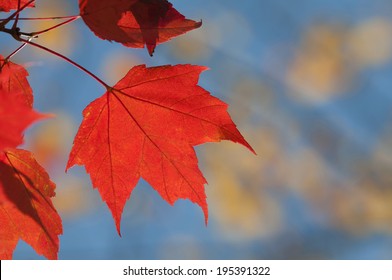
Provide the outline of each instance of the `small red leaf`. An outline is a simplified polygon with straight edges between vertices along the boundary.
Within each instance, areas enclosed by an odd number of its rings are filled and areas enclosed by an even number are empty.
[[[8,12],[12,9],[18,9],[18,0],[2,0],[0,3],[0,11]],[[21,0],[21,7],[26,4],[30,0]],[[30,4],[29,3],[28,7],[34,7],[35,3],[34,2]]]
[[[204,187],[206,181],[198,168],[198,162],[193,146],[203,143],[227,140],[240,143],[252,151],[253,150],[237,129],[227,112],[227,104],[212,96],[205,90],[197,85],[200,73],[206,69],[205,67],[188,65],[166,66],[147,68],[143,65],[132,68],[123,79],[101,97],[92,102],[83,112],[84,118],[75,139],[68,163],[67,169],[76,164],[84,165],[91,178],[94,187],[98,188],[103,199],[108,205],[115,220],[118,232],[120,232],[120,223],[123,207],[140,178],[144,179],[167,201],[172,204],[179,199],[189,199],[203,209],[207,223],[208,212]]]
[[[23,131],[31,124],[36,121],[45,117],[45,116],[34,111],[29,106],[19,100],[17,96],[0,89],[0,152],[6,148],[12,148],[16,147],[23,142]]]
[[[51,199],[55,194],[55,184],[51,182],[47,173],[35,160],[32,154],[28,151],[11,149],[4,152],[0,152],[0,240],[0,259],[11,259],[14,250],[19,240],[20,239],[32,246],[37,253],[44,256],[49,259],[57,259],[59,244],[59,240],[58,235],[62,234],[62,230],[61,219],[52,204]]]
[[[13,63],[9,61],[5,61],[3,57],[0,54],[0,89],[6,92],[11,93],[15,95],[29,106],[32,107],[33,103],[33,97],[32,90],[27,79],[28,73],[24,67],[20,65]]]
[[[109,1],[103,0],[79,0],[80,12],[83,19],[90,29],[100,38],[121,43],[127,47],[142,48],[146,45],[150,55],[152,55],[157,44],[165,42],[174,37],[178,36],[201,26],[201,22],[197,22],[187,19],[181,14],[173,8],[172,4],[165,0],[113,0]]]

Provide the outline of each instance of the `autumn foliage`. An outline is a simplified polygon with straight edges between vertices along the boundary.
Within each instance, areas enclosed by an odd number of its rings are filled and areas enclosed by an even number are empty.
[[[115,86],[110,86],[84,67],[64,56],[35,42],[36,36],[81,18],[99,38],[117,42],[132,48],[146,48],[151,56],[157,45],[201,26],[201,22],[186,19],[167,0],[79,0],[80,15],[61,17],[64,21],[48,29],[29,33],[22,32],[18,26],[19,15],[25,8],[39,6],[39,1],[0,0],[0,11],[11,12],[7,19],[0,20],[0,31],[7,33],[20,42],[21,46],[11,54],[0,56],[0,255],[0,259],[10,259],[20,238],[31,245],[37,253],[51,259],[57,259],[59,244],[58,236],[62,233],[61,220],[50,199],[55,195],[55,186],[47,173],[36,161],[32,153],[17,148],[23,141],[23,132],[31,124],[46,116],[33,110],[33,95],[27,79],[28,73],[24,67],[11,62],[11,58],[25,46],[35,47],[59,57],[79,68],[103,86],[105,91],[102,96],[90,103],[83,112],[83,120],[77,132],[66,169],[76,165],[84,165],[91,178],[92,184],[97,189],[112,213],[119,235],[121,218],[124,206],[141,177],[145,180],[171,205],[179,199],[188,199],[201,207],[207,224],[208,211],[204,187],[207,182],[199,169],[194,146],[204,143],[228,140],[241,144],[254,152],[238,130],[227,112],[227,105],[198,85],[199,76],[207,67],[190,65],[169,65],[156,67],[134,66]]]

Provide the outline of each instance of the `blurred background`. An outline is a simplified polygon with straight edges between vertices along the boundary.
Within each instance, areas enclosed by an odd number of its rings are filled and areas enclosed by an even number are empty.
[[[202,145],[196,148],[202,170],[209,183],[206,187],[210,212],[209,225],[205,227],[203,214],[199,206],[183,200],[170,207],[145,181],[140,181],[124,211],[122,222],[122,238],[118,236],[108,208],[101,200],[82,167],[73,167],[67,175],[64,171],[74,136],[82,119],[82,111],[91,101],[104,93],[104,89],[88,76],[58,58],[31,47],[25,48],[12,59],[27,67],[35,97],[35,108],[39,111],[53,113],[57,116],[33,126],[28,132],[25,146],[36,154],[37,160],[46,167],[57,186],[57,195],[54,202],[63,220],[64,233],[61,237],[60,259],[392,259],[392,0],[276,0],[216,1],[198,0],[188,1],[172,0],[173,5],[188,18],[204,21],[201,28],[157,47],[154,57],[150,58],[145,49],[131,49],[96,38],[80,20],[41,36],[36,42],[56,50],[81,64],[110,84],[116,84],[132,66],[145,63],[149,66],[168,64],[190,63],[209,66],[210,70],[202,74],[200,84],[214,95],[230,104],[229,110],[240,131],[257,152],[257,157],[241,146],[227,142]],[[78,1],[37,0],[37,8],[27,11],[26,16],[57,16],[78,14]],[[20,242],[14,255],[15,259],[42,259],[27,244]],[[1,33],[0,53],[5,57],[19,45]],[[35,31],[53,25],[51,21],[26,23],[23,31]]]

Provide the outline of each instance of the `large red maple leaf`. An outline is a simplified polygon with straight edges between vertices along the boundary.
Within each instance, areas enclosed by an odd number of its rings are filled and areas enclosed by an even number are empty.
[[[23,240],[34,248],[37,253],[42,255],[49,259],[57,259],[57,255],[59,247],[59,242],[58,235],[62,234],[62,230],[61,219],[57,213],[50,199],[55,195],[55,185],[50,180],[48,175],[45,171],[35,160],[30,152],[22,150],[13,149],[9,149],[4,152],[0,152],[0,259],[11,259],[14,250],[19,240]]]
[[[119,42],[128,47],[138,48],[142,48],[146,45],[150,55],[152,55],[157,44],[165,42],[174,37],[178,36],[201,26],[201,22],[197,22],[187,19],[181,14],[173,8],[172,4],[165,0],[113,0],[109,1],[103,0],[79,0],[80,14],[87,25],[96,35],[102,39]]]
[[[11,148],[16,147],[23,142],[23,131],[31,124],[36,121],[45,117],[45,115],[40,114],[36,112],[24,102],[21,102],[17,95],[7,92],[0,88],[0,152],[5,148]]]
[[[119,234],[121,215],[125,204],[141,176],[167,201],[172,204],[179,199],[189,199],[200,206],[204,212],[207,223],[208,213],[204,185],[206,181],[198,168],[198,162],[193,146],[203,143],[227,140],[240,143],[254,152],[235,126],[227,112],[227,104],[212,96],[197,84],[200,73],[206,69],[205,67],[188,65],[166,66],[147,68],[143,65],[131,69],[124,78],[102,96],[91,103],[83,112],[84,119],[75,138],[67,169],[76,164],[84,165],[91,178],[93,186],[97,188],[112,212]]]
[[[33,103],[33,97],[32,90],[27,79],[28,73],[26,69],[22,66],[14,63],[10,61],[5,61],[4,57],[0,56],[0,89],[8,93],[18,96],[18,100],[19,99],[24,102],[29,106],[32,107]]]
[[[0,3],[0,11],[8,12],[12,9],[18,9],[18,0],[1,0]],[[21,7],[29,2],[29,0],[20,0],[21,4],[20,3]],[[34,7],[34,2],[30,4],[29,3],[28,7]]]

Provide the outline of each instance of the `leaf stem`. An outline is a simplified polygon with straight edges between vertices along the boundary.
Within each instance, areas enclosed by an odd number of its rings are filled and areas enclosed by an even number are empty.
[[[20,12],[21,12],[32,3],[36,0],[31,0],[28,2],[19,9],[12,14],[6,19],[1,22],[0,25],[0,29],[3,29],[6,24],[12,20],[18,20],[14,18],[20,14]]]
[[[17,27],[18,22],[20,13],[17,13],[13,24],[12,29],[16,29]],[[18,0],[18,4],[17,9],[19,12],[21,4],[21,0]]]
[[[30,41],[22,38],[20,38],[20,41],[24,42],[30,45],[45,51],[54,55],[61,58],[74,66],[87,74],[94,79],[109,91],[112,88],[107,84],[105,82],[90,71],[85,68],[84,67],[65,56],[57,52],[39,44]]]
[[[24,43],[20,46],[5,58],[4,61],[8,61],[12,58],[11,57],[15,55],[27,45],[27,43]],[[30,38],[29,41],[33,39],[31,38]]]
[[[71,18],[63,22],[46,29],[40,31],[28,33],[24,32],[18,32],[22,35],[28,36],[31,37],[38,36],[36,35],[42,34],[57,28],[63,25],[65,25],[74,21],[80,18],[80,16],[76,16],[76,17]]]
[[[80,17],[80,15],[72,15],[70,16],[65,16],[47,17],[20,17],[19,19],[20,21],[25,20],[23,21],[36,20],[51,20],[66,19]],[[7,19],[5,19],[0,19],[0,21],[3,21]],[[11,21],[16,19],[12,18]]]

